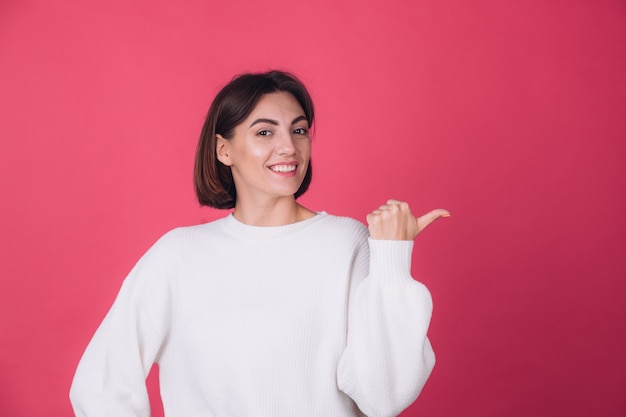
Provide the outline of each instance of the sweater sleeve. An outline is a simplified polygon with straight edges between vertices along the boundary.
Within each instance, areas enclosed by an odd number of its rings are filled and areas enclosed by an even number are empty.
[[[410,274],[413,241],[369,240],[369,258],[366,250],[358,254],[355,261],[349,300],[347,345],[338,367],[338,387],[353,399],[363,413],[370,417],[397,416],[417,398],[430,374],[435,362],[435,356],[427,336],[432,310],[432,300],[429,292],[423,284],[414,280]]]
[[[163,250],[163,245],[157,242],[140,260],[126,278],[112,306],[90,342],[80,361],[74,377],[70,391],[70,398],[77,417],[147,417],[151,414],[145,380],[160,351],[167,333],[170,305],[170,293],[168,279],[169,272],[172,268],[172,254]]]

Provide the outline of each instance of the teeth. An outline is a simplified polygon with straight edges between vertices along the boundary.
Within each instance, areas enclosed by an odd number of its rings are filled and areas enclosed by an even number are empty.
[[[272,166],[271,169],[272,170],[276,172],[290,172],[295,170],[297,166],[293,165],[274,165],[276,166]]]

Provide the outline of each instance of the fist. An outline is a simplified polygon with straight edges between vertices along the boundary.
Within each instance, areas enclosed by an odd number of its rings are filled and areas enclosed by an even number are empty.
[[[407,203],[396,200],[388,200],[387,203],[367,215],[367,221],[369,226],[370,236],[373,239],[388,240],[412,240],[429,225],[440,217],[449,217],[450,213],[446,210],[442,209],[436,209],[420,217],[415,217],[412,213]]]

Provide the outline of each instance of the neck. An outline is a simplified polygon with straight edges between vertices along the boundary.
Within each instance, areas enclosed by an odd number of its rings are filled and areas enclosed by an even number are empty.
[[[245,224],[253,226],[280,226],[295,223],[309,218],[315,215],[315,213],[307,209],[296,202],[294,198],[286,198],[266,202],[265,204],[253,204],[255,205],[246,204],[240,200],[237,200],[233,214],[236,219]]]

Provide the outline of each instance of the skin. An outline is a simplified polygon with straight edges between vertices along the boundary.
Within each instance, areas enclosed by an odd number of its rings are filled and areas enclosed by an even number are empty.
[[[409,206],[406,202],[390,199],[383,205],[366,216],[369,227],[370,235],[371,239],[394,240],[412,240],[429,225],[440,217],[449,217],[450,213],[444,209],[435,209],[419,217],[415,217],[411,211]]]
[[[278,92],[264,95],[247,119],[235,128],[234,137],[228,140],[217,134],[216,154],[219,161],[231,168],[237,193],[234,215],[242,223],[258,226],[276,226],[294,223],[313,217],[315,213],[297,203],[294,196],[304,178],[311,154],[311,146],[308,123],[298,102],[290,93]],[[407,203],[396,200],[390,200],[366,216],[371,238],[389,240],[412,240],[437,218],[450,216],[447,210],[437,209],[417,218],[413,215]],[[295,170],[287,172],[276,172],[276,166],[283,166],[278,171],[286,171],[286,167],[295,166]]]
[[[293,196],[303,181],[311,154],[311,146],[308,123],[301,107],[297,101],[290,93],[279,92],[264,95],[249,116],[235,128],[234,137],[228,140],[217,134],[216,154],[219,161],[231,168],[237,193],[234,214],[236,218],[246,224],[260,226],[276,226],[293,223],[312,217],[315,213],[298,204]],[[296,165],[296,170],[292,173],[276,173],[270,168],[277,165]]]

